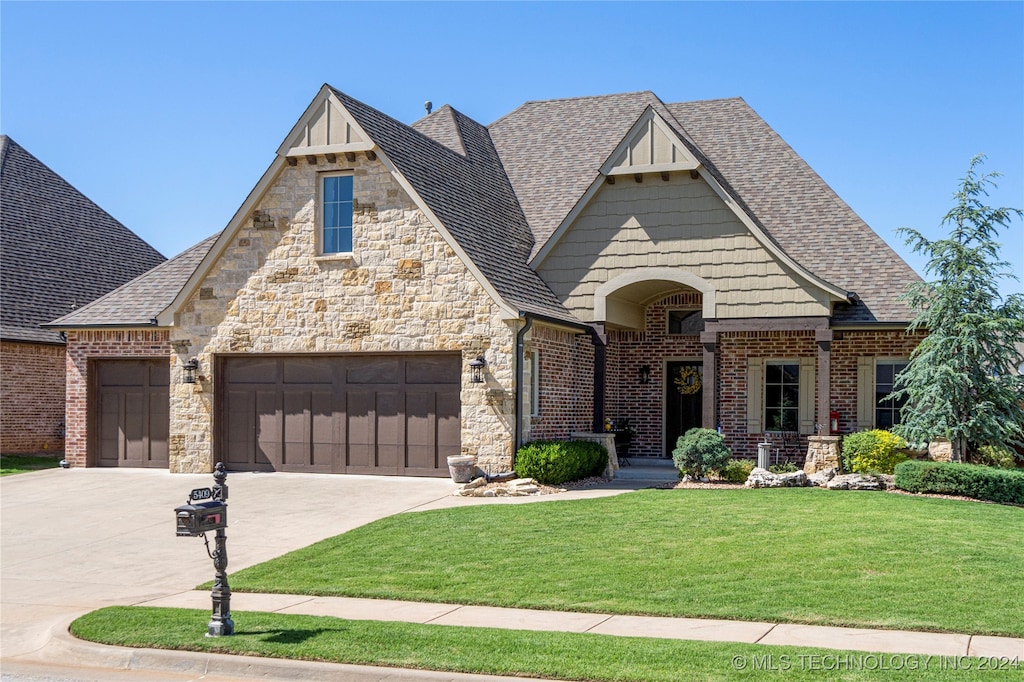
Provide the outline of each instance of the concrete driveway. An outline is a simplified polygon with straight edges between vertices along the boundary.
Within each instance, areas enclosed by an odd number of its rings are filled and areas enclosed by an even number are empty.
[[[213,567],[200,538],[176,538],[173,508],[185,503],[190,489],[213,485],[212,475],[171,474],[164,470],[88,468],[37,472],[0,478],[0,658],[31,657],[49,641],[53,626],[102,606],[134,604],[186,591],[213,577]],[[230,473],[226,481],[229,487],[228,569],[230,573],[386,516],[437,504],[445,506],[455,484],[445,479],[270,473]]]

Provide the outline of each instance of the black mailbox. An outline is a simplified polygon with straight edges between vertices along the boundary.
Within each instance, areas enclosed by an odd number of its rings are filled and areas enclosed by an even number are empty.
[[[227,524],[226,514],[227,508],[225,502],[216,500],[183,505],[175,508],[176,518],[176,536],[196,536],[209,531],[226,528]]]

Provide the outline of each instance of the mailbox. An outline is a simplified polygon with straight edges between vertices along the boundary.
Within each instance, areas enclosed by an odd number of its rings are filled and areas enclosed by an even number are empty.
[[[226,514],[227,506],[223,501],[216,500],[183,505],[175,508],[176,518],[176,536],[196,536],[209,531],[226,528],[227,524]]]

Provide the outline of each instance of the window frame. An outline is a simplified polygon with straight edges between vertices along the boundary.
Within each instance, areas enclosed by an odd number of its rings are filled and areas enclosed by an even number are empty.
[[[354,172],[349,170],[318,173],[317,182],[317,255],[326,258],[344,258],[353,256],[355,248],[354,216],[355,194]],[[351,179],[352,187],[352,197],[350,202],[336,202],[343,205],[346,203],[350,203],[349,225],[330,226],[326,225],[327,210],[326,205],[326,183],[330,178],[347,177]],[[326,230],[331,229],[344,230],[347,226],[351,248],[347,251],[326,251]]]
[[[765,431],[778,432],[799,432],[801,421],[801,373],[802,365],[799,357],[790,359],[765,359],[764,364],[764,376],[762,387],[764,394],[762,409]],[[769,368],[774,366],[780,367],[791,366],[795,368],[794,380],[790,382],[769,382]],[[769,386],[777,386],[781,388],[782,403],[777,407],[769,406]],[[794,404],[787,407],[785,403],[785,392],[787,387],[795,388],[796,394]],[[780,410],[780,417],[779,426],[775,427],[769,420],[769,410]],[[791,424],[787,424],[785,417],[786,412],[790,412],[793,416]],[[782,370],[782,377],[786,376],[785,370]]]
[[[705,322],[702,309],[698,307],[687,308],[681,307],[667,309],[665,313],[665,334],[668,336],[691,336],[698,335],[705,329]],[[701,324],[699,329],[695,331],[690,331],[672,332],[672,317],[673,313],[685,313],[684,319],[695,313],[700,317]]]
[[[879,384],[878,373],[880,364],[894,366],[892,381],[889,385],[891,389],[885,395],[891,393],[896,384],[898,374],[895,370],[895,365],[903,365],[903,371],[909,363],[909,358],[885,357],[875,357],[873,361],[872,384],[871,388],[872,400],[874,406],[872,412],[872,428],[879,428],[890,429],[899,423],[900,412],[906,404],[906,399],[900,406],[894,406],[883,407],[883,401],[878,399],[879,391]],[[890,411],[892,418],[892,423],[887,426],[880,426],[879,416],[882,411]]]

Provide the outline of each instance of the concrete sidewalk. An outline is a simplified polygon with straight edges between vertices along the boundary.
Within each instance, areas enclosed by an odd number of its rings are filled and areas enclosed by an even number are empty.
[[[231,596],[236,623],[244,623],[244,611],[255,611],[337,617],[353,620],[395,621],[438,625],[601,634],[605,635],[797,646],[881,653],[945,656],[978,656],[1024,660],[1024,639],[960,634],[883,630],[724,620],[614,615],[368,599],[298,595],[236,593]],[[210,592],[188,591],[138,604],[145,606],[211,609]]]

